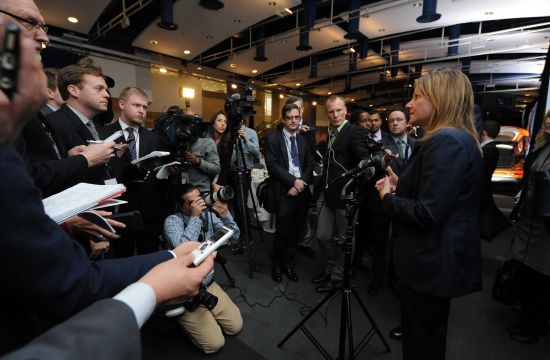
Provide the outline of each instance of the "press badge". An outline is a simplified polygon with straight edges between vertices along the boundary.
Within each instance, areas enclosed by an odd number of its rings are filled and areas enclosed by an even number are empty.
[[[117,181],[116,178],[110,178],[112,179],[108,179],[104,180],[105,185],[115,185],[119,183]]]

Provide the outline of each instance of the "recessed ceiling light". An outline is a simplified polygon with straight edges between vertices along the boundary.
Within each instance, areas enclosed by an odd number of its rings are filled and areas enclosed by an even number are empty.
[[[284,95],[283,94],[279,94],[279,98],[283,99],[284,97]]]
[[[387,30],[384,28],[380,28],[379,27],[378,32],[383,32]]]
[[[352,46],[350,49],[350,52],[355,53],[356,52],[354,48]]]
[[[282,42],[283,44],[287,44],[288,42],[288,40],[283,40]]]
[[[317,104],[316,100],[315,102],[314,100],[312,103],[313,106],[316,106]]]
[[[202,67],[197,67],[197,70],[202,70]]]
[[[494,13],[490,11],[486,12],[485,11],[485,15],[489,15],[487,16],[492,15],[494,14]]]
[[[207,35],[206,38],[208,40],[212,40],[213,38],[213,36],[211,35]]]
[[[242,22],[241,21],[240,19],[234,19],[234,23],[238,24]]]
[[[301,83],[296,83],[295,86],[301,86]]]
[[[233,83],[232,85],[231,83],[231,88],[236,89],[237,87],[237,85]]]
[[[327,94],[330,95],[333,93],[329,91]]]
[[[78,23],[79,20],[75,17],[68,17],[67,20],[71,23]]]
[[[420,2],[415,2],[417,3],[413,3],[413,7],[418,8],[416,7],[421,7],[422,5],[422,3]]]
[[[370,104],[369,103],[369,107],[372,107],[374,105]]]
[[[276,4],[276,2],[275,1],[272,1],[268,2],[268,5],[271,6],[275,6]]]
[[[159,71],[161,73],[167,73],[167,69],[165,68],[160,68]]]
[[[285,11],[290,14],[294,14],[293,13],[289,8],[284,8],[284,12]]]
[[[356,100],[353,98],[350,100],[353,102]]]
[[[189,50],[184,50],[184,54],[186,54],[186,55],[191,53],[191,51]]]
[[[258,72],[258,70],[254,69],[253,68],[252,73],[254,73],[254,74]]]
[[[231,63],[230,66],[232,68],[236,67],[237,65],[235,63]]]
[[[158,45],[158,41],[156,40],[150,40],[150,44],[154,45]]]

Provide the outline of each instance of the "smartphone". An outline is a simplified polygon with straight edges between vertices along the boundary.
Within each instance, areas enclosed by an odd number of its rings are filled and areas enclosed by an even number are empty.
[[[211,238],[204,242],[196,249],[191,252],[195,257],[193,264],[197,266],[209,255],[216,250],[221,246],[227,243],[228,239],[232,236],[234,232],[230,229],[226,227],[223,227],[213,234]]]
[[[117,131],[104,140],[105,141],[115,141],[124,135],[122,130],[119,130]]]
[[[0,57],[0,89],[11,99],[14,93],[17,89],[17,78],[19,67],[19,38],[20,32],[19,27],[11,23],[6,23],[5,28],[5,33],[3,43],[3,48]]]

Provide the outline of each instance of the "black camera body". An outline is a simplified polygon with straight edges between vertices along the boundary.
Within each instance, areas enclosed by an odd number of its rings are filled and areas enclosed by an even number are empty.
[[[155,122],[155,132],[161,137],[173,156],[174,160],[178,161],[183,164],[185,163],[185,154],[190,148],[193,143],[200,137],[204,135],[206,128],[206,124],[202,122],[202,117],[195,115],[185,114],[183,109],[176,107],[172,107],[160,115]]]
[[[228,125],[231,135],[231,140],[235,139],[238,135],[237,132],[245,122],[246,116],[253,115],[255,112],[253,105],[256,99],[253,95],[254,88],[249,84],[247,84],[244,97],[237,93],[230,96],[225,103],[225,111],[228,115]]]
[[[218,302],[218,298],[212,294],[207,291],[205,285],[201,283],[198,294],[190,300],[183,304],[186,310],[191,312],[195,311],[198,306],[202,305],[209,310],[214,309]]]

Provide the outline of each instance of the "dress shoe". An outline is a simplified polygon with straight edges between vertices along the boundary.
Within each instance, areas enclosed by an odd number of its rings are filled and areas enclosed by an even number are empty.
[[[401,340],[403,336],[402,328],[403,327],[399,326],[390,331],[389,336],[391,339],[396,340]]]
[[[283,271],[290,281],[297,282],[299,279],[297,275],[292,268],[288,267],[286,269],[285,267]]]
[[[280,283],[282,280],[282,273],[280,267],[274,267],[272,270],[272,277],[275,282]]]
[[[332,291],[342,286],[342,282],[340,281],[333,281],[329,280],[327,281],[316,288],[316,291],[320,293],[327,293]]]
[[[315,251],[309,246],[299,246],[299,251],[306,255],[308,257],[312,259],[317,259],[317,255]]]
[[[317,284],[321,284],[329,280],[330,279],[330,275],[323,272],[324,273],[320,274],[312,279],[312,283]]]
[[[542,331],[531,329],[525,329],[527,330],[522,330],[515,332],[511,332],[509,333],[511,338],[519,342],[526,343],[532,343],[537,342],[540,338],[545,336],[548,335],[548,331]]]
[[[367,291],[369,295],[374,296],[376,296],[378,293],[382,285],[382,281],[380,278],[376,278],[376,276],[371,282],[368,287]]]

